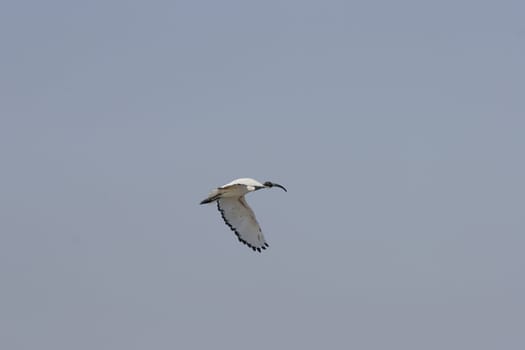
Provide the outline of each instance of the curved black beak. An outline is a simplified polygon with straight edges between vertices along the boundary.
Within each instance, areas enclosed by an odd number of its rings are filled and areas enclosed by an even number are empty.
[[[279,184],[275,183],[273,183],[268,181],[264,183],[265,186],[270,188],[273,187],[278,187],[285,191],[286,192],[287,192],[286,188],[283,186]]]

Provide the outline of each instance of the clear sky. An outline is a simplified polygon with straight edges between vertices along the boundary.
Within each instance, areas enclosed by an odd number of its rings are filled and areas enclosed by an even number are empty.
[[[7,1],[0,6],[0,348],[8,350],[261,349],[494,349],[525,349],[525,4],[518,1]],[[248,196],[271,248],[259,255],[238,242],[213,206],[197,205],[211,189],[239,177],[282,183],[289,191],[269,190]]]

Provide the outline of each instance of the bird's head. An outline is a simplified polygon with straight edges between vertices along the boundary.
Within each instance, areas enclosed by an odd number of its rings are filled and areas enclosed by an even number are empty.
[[[282,189],[286,192],[287,192],[286,188],[283,186],[279,184],[270,182],[271,181],[267,181],[263,184],[266,188],[277,187],[278,187]]]

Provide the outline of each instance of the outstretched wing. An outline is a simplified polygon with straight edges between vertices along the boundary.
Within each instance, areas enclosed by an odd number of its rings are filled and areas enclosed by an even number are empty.
[[[254,213],[244,199],[244,197],[224,197],[217,200],[217,205],[222,217],[226,223],[238,237],[239,241],[247,245],[255,251],[260,252],[269,246],[266,242]]]

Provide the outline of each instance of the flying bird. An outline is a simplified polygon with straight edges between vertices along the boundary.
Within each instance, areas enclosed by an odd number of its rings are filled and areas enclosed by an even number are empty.
[[[262,183],[250,178],[239,178],[229,183],[217,188],[210,192],[207,198],[203,200],[200,204],[207,204],[216,201],[218,209],[224,221],[236,235],[240,241],[255,251],[261,252],[269,246],[264,237],[258,222],[253,211],[247,203],[244,197],[247,193],[266,188],[278,187],[287,192],[284,186],[269,181]]]

